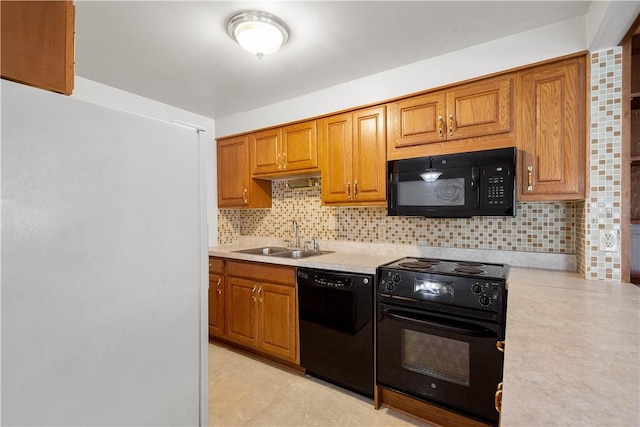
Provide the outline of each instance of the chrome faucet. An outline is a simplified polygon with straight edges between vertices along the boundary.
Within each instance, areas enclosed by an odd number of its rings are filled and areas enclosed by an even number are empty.
[[[294,247],[299,248],[300,248],[300,240],[298,226],[296,220],[293,220],[292,223],[292,234],[293,232],[295,238],[294,243]]]

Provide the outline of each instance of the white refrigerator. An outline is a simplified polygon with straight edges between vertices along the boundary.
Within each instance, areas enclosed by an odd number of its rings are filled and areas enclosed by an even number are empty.
[[[208,424],[207,335],[207,245],[204,156],[206,152],[204,138],[194,129],[112,109],[2,80],[1,92],[1,272],[0,425],[95,426],[187,426]]]

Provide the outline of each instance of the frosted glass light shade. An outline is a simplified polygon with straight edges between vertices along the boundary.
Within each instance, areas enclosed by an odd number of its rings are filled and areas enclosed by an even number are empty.
[[[288,40],[288,29],[284,23],[274,16],[264,12],[256,11],[244,11],[238,13],[230,18],[227,23],[227,31],[231,37],[239,43],[244,49],[261,58],[262,56],[274,53]]]

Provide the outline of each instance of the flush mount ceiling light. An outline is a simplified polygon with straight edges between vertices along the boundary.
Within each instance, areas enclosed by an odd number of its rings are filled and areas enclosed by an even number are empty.
[[[273,54],[283,45],[287,42],[289,35],[288,28],[283,22],[273,15],[260,11],[241,11],[232,16],[227,22],[227,31],[230,36],[239,43],[241,47],[261,58],[265,55]]]

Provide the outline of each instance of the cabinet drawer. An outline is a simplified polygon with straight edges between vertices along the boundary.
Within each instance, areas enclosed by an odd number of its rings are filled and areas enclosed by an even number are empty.
[[[295,283],[295,268],[293,267],[259,263],[238,261],[233,261],[229,260],[227,263],[227,273],[229,276],[238,277],[260,281],[268,280],[269,282],[289,285],[294,287]]]
[[[224,260],[218,258],[210,257],[209,260],[209,273],[212,274],[216,274],[223,275],[224,273]]]

